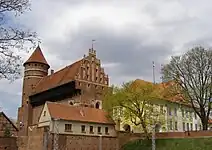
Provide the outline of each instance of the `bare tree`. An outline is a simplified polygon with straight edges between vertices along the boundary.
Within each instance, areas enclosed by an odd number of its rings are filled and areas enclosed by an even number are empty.
[[[184,54],[180,56],[176,56],[172,57],[170,63],[165,65],[162,69],[162,74],[165,79],[174,80],[176,84],[175,89],[177,86],[177,89],[173,90],[172,89],[173,94],[181,94],[184,99],[187,103],[191,104],[195,112],[200,118],[202,123],[203,129],[203,130],[207,130],[208,128],[208,122],[211,109],[211,105],[210,101],[212,98],[212,50],[210,49],[206,49],[202,47],[195,47]]]
[[[26,49],[25,45],[32,44],[34,47],[35,43],[36,33],[30,31],[24,28],[25,27],[22,28],[18,25],[14,23],[10,20],[15,20],[18,16],[24,13],[28,10],[30,10],[30,7],[29,0],[0,0],[0,79],[5,78],[9,80],[13,80],[18,78],[20,75],[20,66],[21,62],[20,51],[22,51]]]

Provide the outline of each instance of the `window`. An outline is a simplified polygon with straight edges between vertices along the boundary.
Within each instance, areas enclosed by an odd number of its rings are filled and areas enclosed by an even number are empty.
[[[82,125],[81,128],[81,132],[84,133],[85,133],[85,125]]]
[[[74,104],[71,100],[69,103],[70,105],[74,105]]]
[[[174,109],[175,115],[176,117],[177,115],[177,108]]]
[[[46,111],[44,111],[43,116],[46,116]]]
[[[95,106],[98,110],[100,107],[100,103],[98,101]]]
[[[90,126],[90,133],[93,133],[93,126]]]
[[[183,131],[185,131],[185,122],[183,122]]]
[[[96,81],[98,81],[98,77],[96,77]]]
[[[171,119],[169,125],[171,131],[173,129],[172,125],[172,121]]]
[[[186,117],[189,118],[189,113],[190,112],[186,111]]]
[[[189,123],[187,123],[187,131],[189,131]]]
[[[178,130],[178,122],[175,122],[175,130]]]
[[[160,113],[163,113],[163,105],[160,105]]]
[[[190,126],[190,130],[193,131],[193,124],[191,122]]]
[[[182,110],[182,117],[184,117],[184,110]]]
[[[89,87],[90,87],[90,84],[86,85]]]
[[[172,114],[171,113],[171,108],[168,108],[168,113],[171,117]]]
[[[68,132],[72,132],[72,124],[65,124],[65,131]]]
[[[100,135],[101,131],[101,127],[98,127],[98,132]]]
[[[108,127],[105,127],[105,134],[109,134],[108,129]]]

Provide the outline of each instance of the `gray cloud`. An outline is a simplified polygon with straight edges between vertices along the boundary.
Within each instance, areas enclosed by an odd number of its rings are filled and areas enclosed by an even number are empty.
[[[37,32],[42,41],[41,47],[51,67],[57,70],[83,57],[91,46],[91,40],[95,38],[96,42],[94,46],[97,51],[97,56],[101,59],[106,71],[109,75],[112,84],[119,84],[125,81],[132,80],[138,78],[152,81],[152,61],[156,62],[156,80],[160,81],[160,65],[166,62],[168,57],[177,53],[182,52],[195,45],[200,44],[207,46],[211,46],[212,40],[212,21],[210,20],[211,8],[210,1],[203,3],[198,0],[193,0],[191,5],[190,0],[144,0],[140,1],[136,0],[106,1],[93,0],[71,1],[63,0],[59,1],[53,0],[32,0],[32,11],[26,14],[19,20],[21,24]],[[10,116],[16,116],[17,108],[21,101],[20,93],[21,91],[21,79],[17,82],[10,84],[4,81],[0,81],[2,88],[0,86],[0,94],[4,95],[0,100],[0,104],[4,107]]]

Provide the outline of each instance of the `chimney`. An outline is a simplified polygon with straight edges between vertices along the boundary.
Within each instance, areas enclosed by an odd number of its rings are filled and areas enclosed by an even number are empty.
[[[54,74],[54,70],[52,68],[51,71],[51,75]]]

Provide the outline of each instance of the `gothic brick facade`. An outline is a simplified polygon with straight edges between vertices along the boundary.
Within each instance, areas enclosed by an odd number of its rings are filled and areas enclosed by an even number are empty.
[[[85,107],[94,107],[98,109],[102,109],[102,98],[101,98],[103,91],[107,88],[109,84],[109,80],[108,75],[105,74],[104,70],[101,66],[101,62],[96,56],[96,51],[90,48],[88,55],[84,55],[84,57],[78,61],[54,73],[51,69],[51,74],[48,74],[50,66],[47,62],[39,46],[38,46],[27,61],[24,64],[24,76],[23,83],[22,100],[22,104],[18,111],[18,119],[19,135],[24,136],[28,135],[29,128],[27,127],[38,124],[38,120],[44,105],[46,101],[64,103],[68,105],[79,105]],[[71,83],[74,83],[73,87]]]

